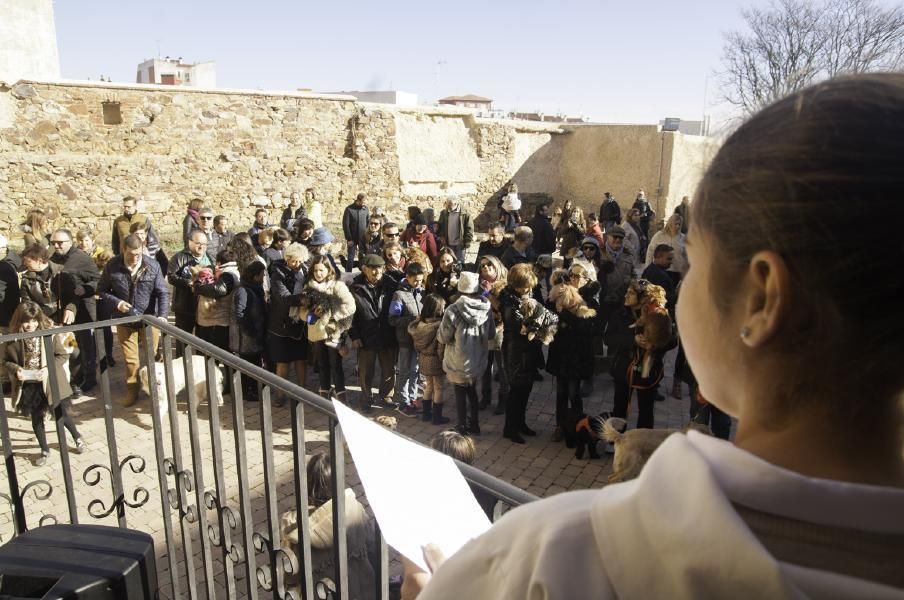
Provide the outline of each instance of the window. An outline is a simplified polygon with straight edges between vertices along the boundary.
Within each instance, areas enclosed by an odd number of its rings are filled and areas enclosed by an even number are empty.
[[[103,119],[104,125],[118,125],[122,123],[121,107],[120,102],[116,101],[102,101]]]

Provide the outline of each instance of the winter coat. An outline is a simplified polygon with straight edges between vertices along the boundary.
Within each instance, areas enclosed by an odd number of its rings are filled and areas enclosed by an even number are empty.
[[[183,247],[187,249],[191,233],[195,230],[201,229],[200,225],[197,218],[198,212],[191,209],[187,209],[187,213],[183,220],[182,228],[183,236]]]
[[[561,286],[570,284],[558,284],[551,289],[549,301],[560,321],[553,340],[549,346],[546,367],[547,372],[562,379],[583,380],[592,377],[594,368],[593,338],[595,330],[594,324],[599,313],[585,303],[570,311],[566,308],[555,310],[555,306]]]
[[[619,223],[621,220],[621,208],[617,201],[613,198],[610,198],[602,203],[599,210],[598,219],[600,223],[605,223],[610,222]]]
[[[75,314],[77,310],[75,291],[75,281],[70,274],[63,272],[62,266],[51,262],[46,269],[40,272],[26,271],[22,273],[20,285],[21,302],[33,301],[40,305],[44,314],[54,322],[58,324],[62,323],[64,312],[68,310]]]
[[[441,324],[440,320],[425,321],[419,318],[411,322],[408,326],[408,332],[412,337],[414,350],[417,352],[418,358],[419,372],[425,376],[440,376],[444,375],[443,362],[445,345],[438,339],[438,330]]]
[[[303,204],[293,210],[290,206],[285,208],[280,218],[280,227],[288,231],[292,231],[298,221],[307,217],[307,212]]]
[[[343,233],[346,241],[356,243],[363,238],[367,230],[367,224],[369,220],[369,209],[365,206],[358,207],[353,203],[346,207],[343,213],[342,223]]]
[[[422,233],[417,233],[413,227],[404,232],[401,236],[400,241],[409,245],[418,247],[425,252],[435,266],[438,255],[438,249],[436,240],[434,235],[429,229],[425,229]]]
[[[135,213],[130,217],[123,215],[118,216],[113,222],[111,242],[111,252],[115,255],[119,255],[122,250],[122,243],[130,233],[131,226],[135,223],[143,223],[147,228],[147,242],[148,250],[154,255],[160,248],[159,237],[154,230],[149,216],[141,213]]]
[[[18,306],[21,300],[19,278],[15,267],[12,262],[5,260],[0,260],[0,327],[8,327],[12,315]]]
[[[358,252],[359,260],[363,262],[364,258],[369,254],[373,254],[381,257],[383,253],[383,246],[382,235],[378,232],[375,237],[367,233],[360,239],[358,246]]]
[[[456,211],[459,216],[461,246],[465,248],[469,247],[473,241],[474,235],[474,229],[470,215],[460,210]],[[449,240],[448,224],[450,211],[444,208],[440,214],[438,221],[438,236],[442,239],[444,244],[448,246]]]
[[[552,254],[556,249],[556,235],[555,230],[547,217],[542,215],[537,215],[527,224],[533,232],[533,237],[532,248],[537,255],[544,254]]]
[[[624,247],[614,258],[603,248],[601,264],[609,262],[608,268],[602,268],[602,272],[597,274],[603,288],[600,299],[601,303],[619,303],[623,302],[630,281],[634,276],[634,260],[630,250]]]
[[[510,269],[517,264],[528,263],[532,264],[536,262],[537,258],[537,254],[532,247],[528,247],[523,254],[517,251],[513,243],[504,251],[500,259],[506,269]]]
[[[129,269],[125,266],[122,254],[113,257],[106,265],[100,279],[97,291],[101,298],[111,303],[116,317],[127,316],[115,310],[120,301],[125,301],[133,306],[130,314],[147,314],[163,318],[169,314],[170,294],[163,277],[161,268],[157,262],[143,257],[137,278],[133,281]]]
[[[394,294],[389,308],[388,321],[396,329],[396,339],[400,348],[412,348],[412,339],[407,329],[409,324],[420,315],[425,290],[420,288],[414,289],[404,279]]]
[[[480,242],[477,254],[479,263],[479,258],[485,256],[493,256],[500,259],[507,249],[511,244],[509,240],[503,238],[503,242],[498,246],[493,246],[488,240]]]
[[[303,292],[308,304],[301,306],[298,312],[300,317],[308,321],[308,341],[313,342],[323,341],[334,347],[339,344],[341,336],[348,331],[351,327],[356,306],[355,300],[345,283],[338,280],[328,280],[321,283],[309,279],[305,285]],[[323,314],[318,317],[313,312],[318,306],[323,310]]]
[[[358,274],[349,288],[355,300],[356,307],[349,333],[350,340],[362,340],[363,350],[376,351],[393,348],[397,346],[395,327],[389,323],[389,309],[394,294],[397,288],[397,282],[391,277],[385,274],[374,287],[368,284],[363,274]]]
[[[471,385],[481,377],[486,369],[490,340],[495,337],[495,326],[489,301],[482,297],[462,296],[446,310],[438,331],[438,340],[446,346],[443,359],[443,368],[450,382],[459,385]]]
[[[175,254],[169,262],[167,280],[173,287],[173,298],[172,305],[174,314],[195,315],[197,308],[197,300],[194,293],[192,269],[200,265],[201,261],[193,256],[190,251],[184,250]],[[208,266],[214,266],[214,261],[207,255]]]
[[[524,316],[520,312],[521,298],[507,286],[500,294],[499,298],[500,310],[503,320],[503,330],[502,353],[503,363],[509,385],[523,386],[534,383],[538,370],[544,368],[544,360],[542,350],[542,342],[537,338],[530,340],[521,331]]]
[[[220,251],[225,250],[230,241],[234,238],[234,234],[230,232],[220,233],[213,229],[209,230],[211,231],[206,232],[208,237],[208,245],[207,252],[212,258],[216,259]]]
[[[11,384],[11,392],[12,406],[17,408],[21,398],[22,384],[16,374],[18,369],[23,366],[25,353],[23,340],[5,343],[4,363],[7,373],[7,377]],[[53,367],[56,371],[57,380],[61,399],[65,399],[72,395],[72,390],[70,385],[69,356],[64,346],[64,336],[56,333],[53,337],[54,359]],[[43,382],[43,389],[49,404],[53,404],[50,382],[50,373]],[[41,354],[40,365],[49,366],[45,354],[43,339],[39,345]]]
[[[348,573],[349,599],[354,600],[370,600],[376,598],[376,586],[374,542],[376,536],[373,522],[351,488],[345,489],[344,500],[345,506],[346,546],[348,558]],[[331,500],[318,507],[308,506],[311,545],[312,575],[315,582],[327,580],[329,589],[335,590],[334,542],[333,533],[333,506]],[[295,510],[282,514],[281,525],[283,544],[293,556],[297,553],[300,538]],[[296,576],[287,581],[287,586],[294,589],[297,597],[301,597]]]
[[[265,294],[262,285],[241,282],[232,293],[232,300],[229,318],[229,339],[230,351],[241,354],[253,354],[263,352],[264,348],[266,331],[266,311]]]
[[[90,255],[80,249],[72,247],[65,255],[60,256],[54,255],[50,257],[51,262],[58,264],[63,267],[63,271],[71,275],[74,281],[77,309],[75,323],[79,324],[88,323],[96,321],[96,308],[95,293],[100,274],[94,261]]]
[[[232,295],[241,278],[235,262],[229,262],[217,267],[218,274],[215,282],[205,284],[195,283],[195,292],[198,297],[198,306],[196,316],[197,325],[204,327],[219,326],[228,328],[232,309]]]
[[[290,309],[301,305],[303,295],[299,292],[295,292],[297,280],[305,281],[306,274],[303,269],[297,272],[290,269],[282,259],[270,266],[270,304],[267,329],[269,333],[298,340],[307,339],[306,324],[304,320],[293,319],[289,317]]]
[[[625,222],[621,225],[625,232],[623,244],[626,248],[630,249],[632,254],[635,270],[639,269],[642,265],[642,257],[645,256],[646,248],[642,246],[640,235],[642,235],[642,231],[639,230],[639,225],[637,228],[629,222]]]

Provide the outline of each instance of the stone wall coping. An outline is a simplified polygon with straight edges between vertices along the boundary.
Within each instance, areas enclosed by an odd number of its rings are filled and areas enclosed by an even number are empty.
[[[169,92],[175,94],[201,94],[285,97],[325,100],[360,103],[354,96],[337,94],[332,94],[292,91],[279,91],[221,88],[200,88],[184,86],[174,86],[155,84],[139,84],[62,79],[56,80],[42,80],[22,79],[12,83],[0,81],[0,84],[12,88],[20,84],[28,84],[44,86],[93,88],[97,89],[114,90],[118,89],[140,91]]]

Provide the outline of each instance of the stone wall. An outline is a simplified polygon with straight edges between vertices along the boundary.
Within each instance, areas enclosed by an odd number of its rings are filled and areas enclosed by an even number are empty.
[[[511,179],[517,182],[531,212],[532,203],[575,199],[594,211],[603,190],[613,191],[624,204],[638,187],[654,190],[662,176],[664,189],[671,185],[691,186],[699,171],[698,149],[690,143],[671,144],[672,134],[660,134],[655,127],[581,127],[562,129],[556,125],[477,119],[469,111],[452,108],[410,108],[357,102],[349,96],[179,88],[83,82],[24,82],[0,87],[0,231],[12,232],[14,248],[18,244],[15,233],[29,207],[40,207],[57,216],[55,225],[77,228],[85,225],[106,233],[124,195],[138,195],[169,246],[178,246],[186,202],[202,196],[215,212],[229,216],[236,231],[250,226],[255,206],[271,208],[271,221],[276,220],[291,191],[313,187],[324,204],[324,219],[337,235],[343,207],[359,192],[367,193],[370,205],[384,207],[390,218],[405,223],[404,208],[410,204],[438,209],[449,194],[459,195],[481,228],[493,220],[502,189]],[[662,153],[663,139],[669,139],[669,154]],[[117,108],[122,122],[114,122]],[[670,170],[659,170],[665,160]]]

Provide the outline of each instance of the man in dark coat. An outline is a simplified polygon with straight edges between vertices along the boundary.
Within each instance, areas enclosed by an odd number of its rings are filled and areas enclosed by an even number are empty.
[[[645,236],[649,238],[649,230],[651,222],[655,219],[655,213],[645,195],[645,193],[643,189],[639,190],[635,201],[633,207],[639,211],[640,217],[640,226]]]
[[[608,231],[612,226],[617,225],[621,222],[621,209],[618,203],[610,192],[605,192],[603,202],[600,207],[599,212],[599,221],[605,231]]]
[[[478,256],[477,265],[481,256],[493,256],[500,259],[511,243],[506,239],[504,227],[501,223],[496,223],[491,225],[487,233],[487,239],[479,244],[477,256]]]
[[[675,284],[672,278],[667,271],[671,266],[674,259],[674,250],[669,244],[659,244],[654,249],[653,261],[647,267],[642,274],[642,278],[665,289],[667,304],[666,308],[674,321],[675,316],[675,311],[677,299],[677,294]]]
[[[473,241],[474,230],[470,215],[462,211],[459,198],[455,196],[447,200],[446,207],[441,211],[438,221],[438,234],[441,245],[450,247],[454,252],[460,263],[465,263],[465,254]]]
[[[532,248],[537,255],[554,253],[556,249],[556,241],[555,231],[548,216],[548,205],[539,205],[536,209],[535,216],[528,224],[533,233],[533,239]]]
[[[96,319],[96,309],[95,292],[100,274],[94,261],[89,254],[73,246],[73,236],[68,229],[57,229],[51,236],[51,244],[54,252],[51,261],[62,266],[64,272],[72,276],[75,287],[76,305],[75,324],[93,323]],[[88,391],[96,386],[97,351],[92,330],[74,332],[79,351],[79,361],[73,364],[72,378],[73,382],[73,390],[77,395],[80,391]],[[64,324],[68,324],[64,318]]]
[[[16,265],[10,257],[11,253],[8,248],[8,239],[0,233],[0,335],[9,333],[8,328],[11,317],[20,302],[20,294],[19,281]],[[0,382],[8,381],[7,369],[0,369]],[[0,344],[0,356],[5,356],[5,344]],[[21,265],[21,258],[18,263]]]
[[[203,231],[197,229],[191,232],[187,248],[175,254],[169,262],[167,280],[174,287],[173,298],[173,309],[175,316],[175,323],[178,328],[190,333],[194,332],[197,307],[197,298],[193,290],[194,273],[198,267],[213,267],[214,262],[206,251],[208,245],[207,236]]]
[[[349,334],[352,346],[358,350],[358,364],[359,380],[362,392],[360,406],[361,412],[368,412],[373,402],[371,385],[375,371],[375,362],[379,361],[381,373],[379,391],[380,401],[384,407],[396,407],[392,399],[396,382],[395,367],[398,348],[395,335],[395,328],[389,324],[388,317],[389,306],[397,286],[395,280],[384,273],[385,263],[382,257],[375,255],[367,255],[364,259],[361,273],[354,279],[350,290],[357,304]]]
[[[367,230],[367,225],[369,218],[369,210],[365,205],[366,195],[359,192],[354,202],[345,208],[342,221],[343,232],[346,242],[347,253],[346,268],[346,272],[351,272],[358,252],[358,245],[360,241],[364,236]]]
[[[169,310],[170,296],[159,263],[143,256],[141,239],[132,233],[123,240],[122,253],[111,259],[106,265],[99,281],[97,290],[101,297],[114,305],[114,318],[143,314],[166,318]],[[121,324],[116,330],[126,364],[126,396],[119,402],[124,406],[132,406],[137,400],[139,388],[138,372],[140,364],[139,358],[144,346],[144,328]],[[156,349],[159,338],[159,330],[152,328],[152,347]]]

